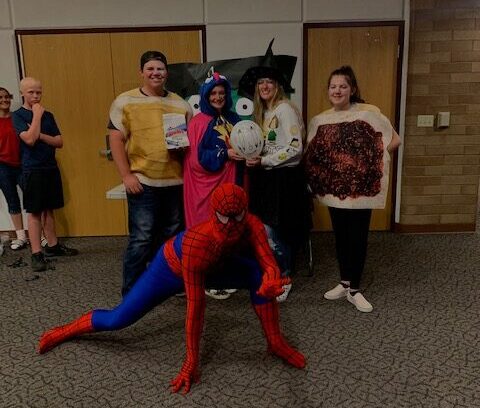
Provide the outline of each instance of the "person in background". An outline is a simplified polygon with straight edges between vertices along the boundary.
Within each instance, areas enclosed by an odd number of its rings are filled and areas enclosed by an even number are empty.
[[[187,124],[193,114],[190,105],[179,96],[166,90],[165,86],[168,76],[168,66],[166,56],[158,51],[147,51],[140,57],[140,74],[143,83],[141,87],[123,93],[114,100],[110,109],[109,138],[112,155],[127,194],[128,210],[129,239],[124,257],[122,295],[125,296],[142,273],[163,242],[170,237],[184,229],[182,190],[182,154],[168,150],[165,138],[165,114],[179,114]]]
[[[335,300],[345,298],[361,312],[371,312],[374,308],[359,290],[366,257],[369,227],[372,209],[377,208],[384,208],[388,189],[390,155],[400,144],[400,139],[387,118],[381,114],[377,107],[364,103],[354,72],[350,66],[342,66],[331,73],[328,82],[328,95],[332,108],[312,118],[308,133],[308,146],[305,156],[305,164],[309,185],[322,203],[328,206],[335,237],[337,258],[340,271],[340,283],[323,295],[327,300]]]
[[[30,77],[26,77],[20,81],[20,90],[24,100],[22,107],[15,111],[12,116],[15,131],[20,138],[23,187],[23,201],[27,216],[30,245],[32,254],[31,259],[32,270],[36,272],[47,270],[47,262],[45,257],[62,256],[70,256],[78,254],[77,250],[59,243],[56,233],[55,222],[53,211],[64,206],[62,181],[55,157],[55,151],[63,146],[63,140],[53,115],[44,108],[40,103],[42,96],[42,86],[39,80]],[[42,228],[48,242],[42,253],[41,240]]]
[[[14,250],[19,250],[25,248],[27,244],[27,239],[23,224],[20,200],[17,189],[17,185],[21,186],[20,180],[21,176],[20,157],[20,144],[14,129],[10,111],[11,101],[13,97],[7,89],[0,87],[0,189],[3,193],[8,206],[8,210],[16,233],[16,239],[12,240],[10,247]]]
[[[273,66],[260,66],[251,68],[245,73],[240,82],[240,88],[245,84],[254,84],[254,90],[246,86],[245,93],[253,95],[254,105],[253,120],[261,127],[265,140],[261,156],[247,160],[249,185],[250,211],[259,217],[265,225],[271,246],[284,277],[289,276],[294,266],[294,254],[299,245],[307,240],[311,225],[310,200],[302,169],[299,165],[302,157],[304,130],[303,121],[298,110],[286,96],[285,89],[293,91],[281,72]],[[291,283],[286,286],[283,294],[276,299],[281,302],[286,300],[292,287]]]
[[[231,111],[232,105],[231,86],[228,80],[217,72],[213,72],[200,87],[200,113],[193,117],[188,126],[188,134],[190,146],[186,153],[184,163],[184,199],[186,227],[189,228],[208,219],[210,212],[210,197],[214,189],[223,183],[230,182],[242,186],[244,174],[244,159],[234,152],[229,143],[229,138],[232,128],[240,119],[236,113]],[[227,299],[236,289],[216,289],[206,288],[206,294],[215,299]]]

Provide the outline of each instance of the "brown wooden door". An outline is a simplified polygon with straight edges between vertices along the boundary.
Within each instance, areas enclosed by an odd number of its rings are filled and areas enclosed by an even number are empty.
[[[199,31],[171,31],[131,33],[111,33],[111,43],[112,61],[114,76],[114,87],[116,95],[141,85],[139,73],[139,58],[141,54],[147,50],[160,50],[166,55],[169,64],[184,62],[202,62],[202,56],[201,39],[199,35]]]
[[[124,204],[122,200],[107,200],[104,193],[120,181],[113,163],[100,156],[99,151],[105,148],[105,138],[109,107],[114,97],[112,63],[110,56],[110,34],[23,35],[21,39],[25,75],[36,77],[42,81],[44,95],[42,99],[44,106],[54,114],[64,139],[64,148],[57,150],[57,160],[62,174],[65,202],[65,207],[55,212],[57,231],[60,236],[125,235],[126,231]]]
[[[42,81],[44,94],[43,105],[55,115],[64,139],[64,147],[57,152],[57,158],[62,175],[66,207],[55,212],[58,236],[94,236],[127,234],[126,206],[124,200],[106,200],[106,192],[121,182],[113,162],[100,155],[100,151],[105,149],[109,107],[116,95],[139,85],[139,57],[145,51],[151,49],[164,51],[170,62],[201,62],[201,38],[199,29],[194,31],[105,33],[24,34],[20,36],[23,58],[24,75],[36,77]]]
[[[307,74],[305,79],[306,85],[306,101],[307,121],[320,112],[330,108],[327,92],[327,83],[330,73],[335,69],[343,65],[351,65],[356,75],[362,97],[369,103],[378,106],[394,125],[396,110],[397,69],[399,46],[399,26],[384,26],[350,27],[310,27],[306,28],[308,46],[307,53]],[[391,225],[392,205],[392,185],[391,181],[385,210],[373,210],[370,228],[374,230],[389,230]],[[314,227],[317,230],[332,230],[327,208],[315,202]],[[394,172],[390,170],[390,180]]]

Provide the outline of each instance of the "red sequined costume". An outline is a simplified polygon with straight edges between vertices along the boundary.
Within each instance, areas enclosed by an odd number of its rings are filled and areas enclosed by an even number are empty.
[[[269,351],[295,367],[302,368],[306,365],[304,356],[288,344],[280,330],[277,304],[274,298],[284,292],[282,286],[289,282],[288,278],[282,278],[271,251],[263,225],[257,217],[247,212],[247,196],[241,188],[232,184],[225,184],[213,190],[212,199],[212,216],[208,221],[191,228],[166,242],[152,262],[120,304],[111,310],[95,310],[66,325],[54,328],[44,333],[40,340],[38,352],[44,353],[67,339],[91,332],[120,329],[134,323],[154,307],[176,293],[185,290],[187,303],[186,322],[186,357],[179,374],[171,383],[174,393],[182,389],[188,393],[192,383],[198,381],[199,349],[205,309],[205,285],[214,283],[216,277],[232,274],[236,284],[250,289],[252,303],[266,337]],[[253,250],[256,261],[235,255],[245,244]],[[223,265],[217,274],[213,272],[219,265]]]

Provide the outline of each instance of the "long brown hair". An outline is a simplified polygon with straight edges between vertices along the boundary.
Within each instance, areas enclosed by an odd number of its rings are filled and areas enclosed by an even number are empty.
[[[347,82],[353,91],[350,97],[350,103],[364,103],[365,101],[361,98],[359,86],[358,86],[355,74],[353,70],[350,66],[346,65],[339,68],[335,70],[330,74],[327,85],[327,89],[330,85],[330,82],[333,76],[344,76]]]

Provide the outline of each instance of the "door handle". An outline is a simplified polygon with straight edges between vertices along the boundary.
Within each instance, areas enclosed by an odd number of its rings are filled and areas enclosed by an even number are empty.
[[[113,161],[113,157],[111,152],[109,140],[109,135],[105,135],[105,141],[106,149],[103,149],[99,151],[100,156],[105,157],[107,160],[112,161]]]
[[[105,157],[107,160],[112,161],[113,161],[113,157],[110,149],[104,149],[99,151],[100,156]]]

